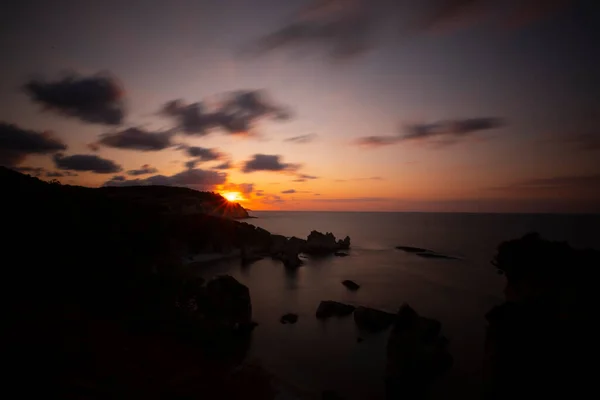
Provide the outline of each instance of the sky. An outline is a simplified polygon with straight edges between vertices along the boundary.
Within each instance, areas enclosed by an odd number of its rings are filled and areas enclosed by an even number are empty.
[[[2,2],[0,10],[0,164],[48,180],[91,187],[152,184],[184,186],[226,194],[252,210],[425,211],[458,212],[546,212],[577,213],[600,212],[600,6],[596,0],[256,0],[41,1]]]

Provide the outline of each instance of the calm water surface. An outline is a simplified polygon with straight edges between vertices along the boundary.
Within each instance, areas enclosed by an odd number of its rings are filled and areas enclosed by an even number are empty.
[[[357,331],[352,318],[316,321],[315,312],[320,300],[334,300],[393,311],[406,301],[422,315],[439,319],[443,325],[443,332],[450,340],[450,351],[454,357],[453,369],[433,387],[432,398],[479,398],[486,312],[501,301],[504,280],[489,263],[501,241],[522,236],[529,231],[538,231],[549,239],[569,241],[574,246],[600,248],[600,237],[596,231],[600,223],[600,216],[469,214],[308,212],[253,212],[259,218],[248,221],[273,233],[304,238],[313,230],[333,232],[338,237],[350,236],[352,240],[351,256],[343,258],[307,259],[302,267],[296,270],[286,270],[280,262],[266,259],[244,268],[234,261],[204,268],[198,274],[207,277],[227,272],[249,287],[251,292],[254,318],[260,325],[254,332],[249,358],[259,362],[278,377],[308,392],[318,393],[326,389],[334,390],[347,399],[383,398],[383,373],[385,365],[385,346],[388,332],[368,335]],[[398,245],[417,246],[460,257],[461,260],[436,260],[426,259],[394,249]],[[278,319],[287,312],[297,313],[300,320],[294,325],[281,325]],[[358,292],[349,292],[340,282],[350,278],[362,286]],[[358,336],[366,340],[357,344]]]

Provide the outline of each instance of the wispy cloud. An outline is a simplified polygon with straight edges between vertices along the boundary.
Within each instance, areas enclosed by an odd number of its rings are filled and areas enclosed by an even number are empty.
[[[327,54],[336,60],[354,58],[362,55],[377,45],[379,33],[394,24],[399,37],[409,38],[421,33],[450,27],[465,28],[488,20],[492,16],[491,11],[497,8],[508,11],[494,14],[494,19],[506,26],[517,28],[543,18],[573,2],[569,0],[434,0],[427,2],[406,2],[394,0],[309,0],[293,17],[289,22],[273,32],[262,37],[250,47],[250,54],[261,54],[277,50],[301,48]]]
[[[289,138],[288,138],[283,141],[288,142],[289,142],[297,144],[306,144],[314,141],[317,137],[317,135],[313,133],[313,134],[302,135]]]

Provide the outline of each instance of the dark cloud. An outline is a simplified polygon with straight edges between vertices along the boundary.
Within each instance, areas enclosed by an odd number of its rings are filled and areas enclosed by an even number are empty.
[[[13,170],[26,174],[28,174],[37,177],[41,176],[45,171],[45,168],[41,167],[34,167],[26,166],[24,167],[12,167]]]
[[[127,171],[127,174],[133,176],[137,176],[157,173],[158,171],[157,169],[147,164],[140,166],[140,169],[132,170]]]
[[[56,82],[47,82],[40,80],[32,80],[24,85],[24,91],[35,101],[50,109],[69,117],[77,118],[85,122],[112,125],[118,125],[122,123],[125,113],[123,98],[123,90],[114,77],[100,74],[89,77],[82,77],[76,74],[72,74]]]
[[[123,175],[117,175],[112,178],[113,181],[117,181],[117,182],[119,181],[123,182],[121,181],[125,181],[127,180],[125,176]]]
[[[56,167],[62,170],[83,171],[88,171],[100,174],[116,173],[122,171],[122,167],[114,162],[114,161],[106,159],[93,155],[79,155],[65,156],[61,154],[56,154],[53,158]]]
[[[147,186],[151,185],[170,186],[179,186],[188,187],[199,190],[214,190],[217,185],[221,185],[225,183],[227,179],[227,174],[210,170],[194,169],[188,169],[171,176],[155,175],[144,179],[122,180],[113,178],[105,183],[104,186]]]
[[[59,139],[55,138],[51,132],[41,132],[23,129],[15,125],[2,122],[0,122],[0,165],[13,166],[18,164],[24,161],[29,154],[50,154],[59,151],[64,151],[68,147]]]
[[[292,172],[297,170],[300,168],[300,164],[282,163],[280,155],[275,155],[255,154],[251,159],[245,162],[242,170],[246,173],[257,171],[266,171],[283,172],[290,171]]]
[[[296,190],[292,189],[287,190],[280,192],[283,194],[292,194],[297,193]]]
[[[227,170],[233,168],[233,166],[231,162],[230,161],[226,161],[212,168],[212,169],[219,170]]]
[[[405,141],[423,141],[432,142],[441,145],[448,145],[456,143],[459,140],[480,132],[501,127],[505,125],[504,120],[499,118],[472,118],[468,119],[446,120],[428,124],[414,124],[406,126],[405,133],[395,136],[371,136],[360,138],[356,141],[356,144],[369,147],[378,147],[391,145]]]
[[[159,151],[168,148],[172,146],[171,140],[175,131],[153,132],[147,131],[142,129],[133,127],[114,133],[106,133],[100,136],[101,138],[97,143],[108,147],[144,151]]]
[[[222,159],[224,154],[213,148],[206,148],[194,146],[186,147],[186,152],[189,156],[198,158],[200,162],[201,161],[212,161]]]
[[[64,173],[58,172],[47,172],[46,175],[46,177],[53,178],[64,177],[65,175]]]
[[[247,134],[258,121],[265,118],[269,118],[277,120],[284,120],[289,118],[289,113],[284,107],[276,105],[270,101],[264,91],[256,90],[240,91],[224,94],[219,106],[211,110],[203,103],[199,102],[190,104],[186,104],[183,100],[173,100],[164,105],[161,111],[163,115],[173,118],[182,132],[191,135],[205,135],[216,129],[232,134]]]
[[[288,138],[283,141],[299,144],[304,144],[309,143],[313,141],[317,138],[317,134],[308,134],[306,135],[302,135],[289,138]]]
[[[255,196],[260,197],[264,196],[264,190],[258,190],[255,192]]]

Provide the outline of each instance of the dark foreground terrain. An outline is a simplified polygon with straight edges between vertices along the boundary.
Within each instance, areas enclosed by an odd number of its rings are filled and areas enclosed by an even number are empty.
[[[141,398],[274,399],[279,385],[261,367],[243,362],[253,331],[251,294],[248,288],[226,275],[205,282],[192,276],[182,264],[182,256],[208,251],[238,249],[242,264],[267,255],[282,261],[282,268],[298,268],[301,264],[298,253],[319,254],[347,249],[351,238],[336,241],[333,235],[314,232],[305,240],[272,235],[265,230],[231,219],[245,216],[239,208],[232,214],[214,210],[229,206],[214,195],[172,188],[94,189],[52,184],[2,168],[0,174],[3,191],[3,291],[8,307],[3,332],[9,386],[4,388],[23,397],[35,394],[56,395],[62,398]],[[577,398],[592,386],[595,342],[595,324],[598,302],[595,292],[600,258],[597,251],[572,249],[567,243],[550,242],[534,234],[500,244],[494,266],[507,277],[506,302],[481,318],[489,323],[484,369],[487,399],[537,398],[554,394]],[[420,316],[406,304],[395,315],[361,307],[355,309],[339,303],[325,302],[316,311],[316,318],[353,314],[357,325],[373,330],[390,328],[385,382],[389,398],[424,398],[431,382],[452,366],[439,322]]]

